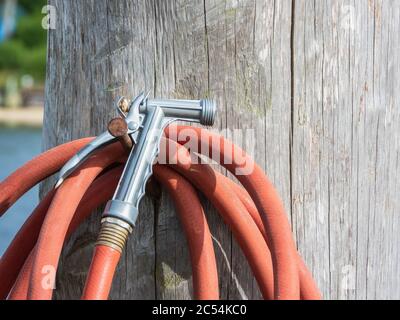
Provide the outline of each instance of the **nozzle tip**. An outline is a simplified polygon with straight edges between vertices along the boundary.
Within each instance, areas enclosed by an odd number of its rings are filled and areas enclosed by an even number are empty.
[[[216,107],[215,101],[208,99],[203,99],[204,100],[201,100],[202,109],[203,107],[200,122],[203,125],[207,126],[211,126],[213,125],[215,121],[217,108]]]

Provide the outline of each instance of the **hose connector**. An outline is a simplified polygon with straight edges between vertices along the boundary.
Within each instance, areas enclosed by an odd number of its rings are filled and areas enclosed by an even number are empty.
[[[101,220],[101,227],[96,244],[96,245],[104,245],[113,248],[121,253],[125,245],[128,237],[132,232],[132,228],[129,224],[122,220],[117,218],[107,217]]]

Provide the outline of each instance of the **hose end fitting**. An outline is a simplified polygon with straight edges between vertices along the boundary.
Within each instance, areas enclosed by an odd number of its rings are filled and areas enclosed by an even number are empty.
[[[131,232],[132,234],[132,227],[127,223],[120,219],[110,217],[106,217],[101,220],[101,227],[96,244],[96,245],[104,245],[113,248],[121,253],[126,243],[128,237]]]

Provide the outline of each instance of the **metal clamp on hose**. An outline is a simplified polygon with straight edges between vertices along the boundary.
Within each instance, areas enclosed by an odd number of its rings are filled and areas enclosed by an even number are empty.
[[[124,222],[119,219],[109,218],[103,218],[101,222],[101,227],[96,244],[97,245],[104,245],[112,248],[120,252],[122,252],[123,249],[127,240],[128,236],[132,231],[132,227],[128,224]]]

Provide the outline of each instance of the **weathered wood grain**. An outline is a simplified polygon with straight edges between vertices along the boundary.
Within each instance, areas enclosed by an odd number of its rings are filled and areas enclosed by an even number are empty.
[[[56,30],[49,30],[49,39],[44,128],[44,149],[82,136],[95,135],[105,130],[107,122],[115,115],[113,103],[117,95],[131,96],[144,89],[150,89],[155,97],[186,98],[212,97],[218,102],[219,114],[216,128],[251,153],[275,184],[287,209],[299,250],[315,276],[326,299],[400,298],[399,213],[399,112],[399,37],[400,5],[398,1],[372,0],[315,1],[309,0],[170,0],[164,1],[150,0],[49,0],[56,9]],[[112,299],[187,299],[192,297],[191,272],[186,243],[170,197],[164,191],[160,199],[146,196],[141,204],[138,224],[126,247],[111,293]],[[229,230],[213,208],[203,199],[214,242],[219,274],[221,298],[260,299],[261,295],[247,263]],[[78,298],[83,286],[99,224],[100,210],[83,224],[66,245],[61,259],[55,298]],[[41,188],[42,195],[54,180],[50,179]],[[232,130],[249,129],[239,133]]]
[[[300,251],[316,277],[326,298],[337,299],[387,299],[400,298],[399,267],[399,217],[400,208],[398,199],[399,149],[399,65],[398,60],[400,3],[396,1],[296,1],[293,19],[294,24],[293,49],[293,130],[292,157],[292,183],[293,223]]]

